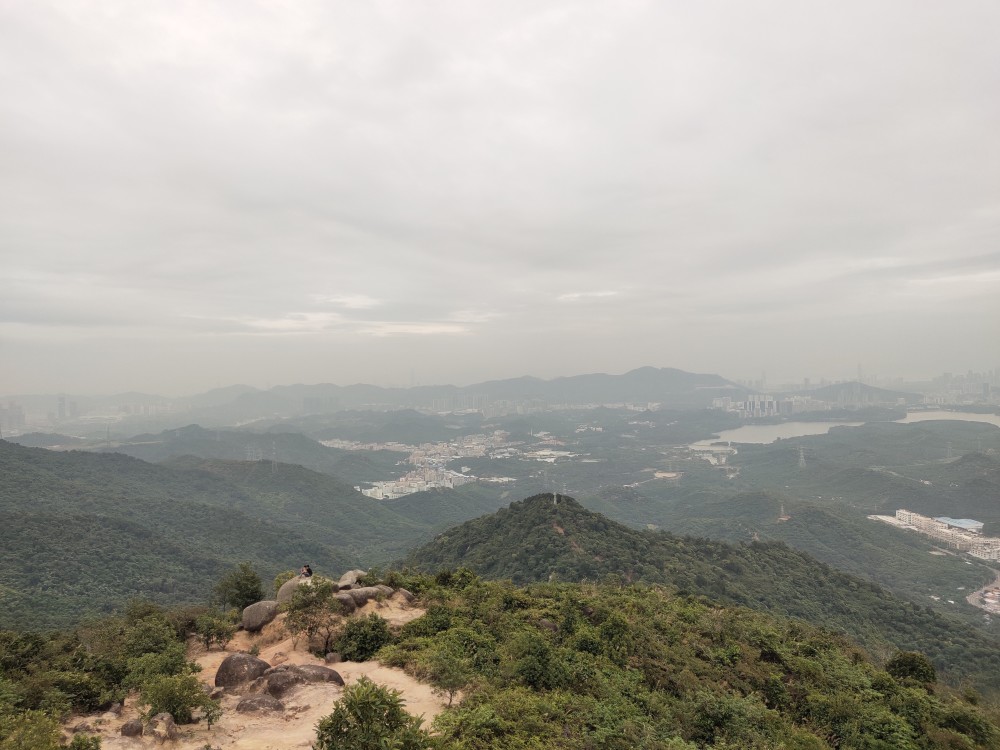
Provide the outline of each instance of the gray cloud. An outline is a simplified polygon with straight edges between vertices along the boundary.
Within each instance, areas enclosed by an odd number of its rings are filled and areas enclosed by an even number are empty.
[[[4,266],[0,343],[6,359],[19,361],[0,390],[145,388],[177,393],[227,382],[351,381],[402,382],[385,365],[423,380],[467,381],[529,372],[545,376],[655,364],[741,375],[767,369],[792,376],[847,373],[861,360],[869,372],[921,373],[995,367],[1000,336],[1000,148],[1000,52],[993,38],[1000,14],[995,3],[736,3],[389,3],[151,2],[73,0],[0,5],[0,237]],[[875,346],[857,336],[858,320],[900,343]],[[926,331],[956,330],[946,346],[916,346]]]

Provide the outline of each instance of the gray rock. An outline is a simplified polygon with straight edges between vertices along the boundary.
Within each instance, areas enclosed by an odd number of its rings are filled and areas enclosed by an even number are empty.
[[[221,663],[216,674],[215,683],[216,687],[231,689],[238,687],[254,680],[262,675],[270,666],[267,662],[248,654],[237,653],[229,656]]]
[[[245,697],[240,701],[236,707],[236,711],[240,713],[253,713],[265,711],[284,711],[284,705],[275,698],[270,695],[263,694]]]
[[[351,614],[356,610],[357,605],[349,590],[343,592],[339,592],[333,596],[335,599],[340,602],[345,614]]]
[[[170,740],[176,739],[178,734],[175,722],[171,714],[165,712],[156,715],[152,717],[143,729],[143,736],[152,737],[161,743]]]
[[[359,588],[353,588],[347,592],[357,606],[361,606],[371,599],[375,598],[381,593],[376,587],[361,587]]]
[[[367,571],[357,569],[346,572],[342,575],[338,583],[338,584],[341,589],[348,588],[352,588],[356,586],[360,578],[364,577],[367,573]]]
[[[325,662],[329,664],[330,663],[339,663],[343,660],[341,654],[337,652],[328,652],[325,656]]]
[[[95,731],[89,723],[85,722],[82,722],[74,726],[73,726],[71,730],[73,734],[82,733],[92,733]]]
[[[341,686],[345,684],[343,679],[339,673],[333,669],[317,665],[302,665],[295,670],[304,677],[308,682],[332,682]]]
[[[269,600],[264,600],[251,605],[243,610],[242,617],[242,625],[245,631],[256,632],[260,630],[277,616],[279,606],[277,601]]]
[[[306,677],[290,669],[285,671],[274,673],[266,677],[266,692],[275,698],[281,698],[298,686],[306,682]]]
[[[545,618],[539,620],[538,624],[540,627],[550,631],[551,632],[558,632],[559,628],[557,624]]]
[[[394,589],[386,585],[382,584],[377,584],[374,588],[378,590],[384,597],[389,597],[394,593]]]
[[[225,693],[225,689],[221,687],[215,687],[209,694],[209,698],[216,701],[220,700]]]
[[[311,585],[312,581],[311,577],[306,577],[301,575],[293,578],[283,584],[279,589],[277,595],[277,602],[280,604],[286,603],[290,601],[296,588],[300,585]]]
[[[120,702],[116,702],[111,705],[108,711],[116,716],[120,716],[123,710],[123,706]]]
[[[400,595],[407,603],[412,603],[416,600],[416,596],[411,592],[403,588],[401,588],[396,590],[396,593]]]
[[[138,719],[132,719],[123,724],[120,730],[121,736],[132,737],[137,737],[143,735],[143,727],[142,722]]]

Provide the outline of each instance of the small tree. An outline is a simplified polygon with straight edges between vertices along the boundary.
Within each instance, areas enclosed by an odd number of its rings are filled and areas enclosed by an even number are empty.
[[[398,691],[377,685],[363,675],[356,683],[345,687],[342,699],[335,704],[333,712],[319,722],[314,750],[370,750],[376,748],[392,748],[396,750],[423,750],[433,746],[433,739],[420,728],[420,718],[410,716],[404,710],[401,695]]]
[[[209,698],[194,674],[185,673],[180,675],[154,677],[142,686],[139,704],[145,707],[141,715],[147,720],[160,712],[170,713],[176,723],[185,724],[193,722],[193,709],[201,708],[209,726],[217,720],[222,713],[219,703]]]
[[[468,685],[472,677],[472,672],[467,658],[453,644],[442,644],[429,653],[426,663],[429,678],[438,693],[447,697],[449,709],[454,698],[460,690]]]
[[[216,603],[241,610],[265,598],[265,595],[260,577],[249,562],[243,562],[220,580],[214,588],[214,598]]]
[[[341,612],[341,604],[334,596],[338,587],[330,580],[314,576],[310,585],[301,585],[296,587],[288,606],[285,624],[289,631],[296,635],[304,634],[310,640],[318,635],[323,637],[323,652],[329,651],[338,625]]]
[[[208,651],[214,643],[218,643],[220,647],[224,647],[235,634],[236,626],[232,623],[224,619],[211,615],[206,614],[198,617],[195,621],[195,631]]]

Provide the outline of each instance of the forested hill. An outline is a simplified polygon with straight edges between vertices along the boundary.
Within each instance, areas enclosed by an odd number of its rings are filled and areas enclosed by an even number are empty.
[[[925,652],[949,680],[971,679],[994,690],[1000,688],[1000,639],[911,602],[896,597],[876,585],[837,571],[781,543],[732,544],[631,529],[585,509],[570,497],[544,494],[516,502],[496,513],[458,525],[409,555],[406,565],[427,571],[465,566],[488,578],[509,578],[518,583],[552,580],[579,581],[618,576],[625,582],[645,582],[672,585],[680,591],[803,619],[845,633],[870,648],[892,647]]]
[[[430,536],[429,526],[397,514],[336,479],[304,468],[280,463],[207,461],[188,457],[162,466],[118,454],[47,451],[0,441],[0,627],[39,629],[72,623],[87,615],[111,610],[135,595],[169,604],[203,600],[208,583],[241,560],[253,560],[266,576],[310,562],[317,571],[339,571],[391,560]]]

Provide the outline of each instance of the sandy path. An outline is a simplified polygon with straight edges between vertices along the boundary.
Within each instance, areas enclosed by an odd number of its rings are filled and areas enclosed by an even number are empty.
[[[125,738],[120,735],[120,725],[138,715],[134,697],[129,699],[121,716],[106,713],[102,716],[78,717],[68,723],[72,726],[85,721],[101,734],[103,750],[133,750],[168,747],[178,750],[203,750],[207,746],[221,750],[288,750],[312,747],[318,721],[330,713],[334,702],[342,696],[343,688],[329,683],[303,685],[281,700],[287,709],[282,713],[240,714],[235,711],[241,695],[224,695],[221,701],[224,715],[210,730],[202,723],[179,727],[180,737],[165,747],[151,738]],[[203,683],[214,685],[215,674],[222,661],[230,654],[259,646],[259,657],[272,664],[326,664],[308,652],[302,638],[297,642],[285,634],[279,618],[255,637],[240,631],[224,651],[207,651],[193,645],[190,658],[203,667],[199,677]],[[421,683],[398,669],[384,666],[375,662],[331,664],[349,685],[364,675],[378,684],[400,691],[404,695],[406,710],[412,715],[423,716],[425,728],[443,710],[445,703],[427,684]],[[397,626],[422,615],[423,611],[394,598],[384,602],[371,602],[359,612],[376,611],[393,625]]]

